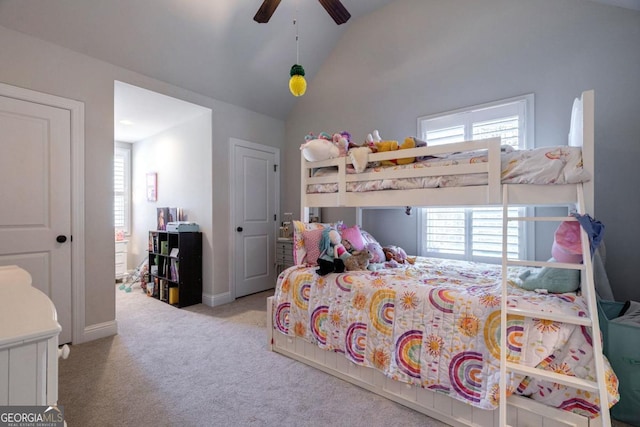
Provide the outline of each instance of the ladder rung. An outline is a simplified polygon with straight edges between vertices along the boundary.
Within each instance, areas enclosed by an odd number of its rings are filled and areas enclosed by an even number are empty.
[[[572,324],[592,327],[592,323],[591,318],[574,316],[550,312],[517,308],[507,308],[506,313],[523,316],[531,318],[552,320]]]
[[[521,260],[507,259],[507,265],[512,266],[520,266],[543,267],[562,268],[566,269],[581,270],[585,270],[585,264],[562,263],[556,262],[539,261],[525,260]]]
[[[567,386],[590,391],[595,392],[599,390],[597,383],[572,376],[557,373],[552,371],[548,371],[532,367],[525,366],[511,362],[507,362],[506,368],[511,371],[536,378],[541,378],[546,379],[555,383],[562,384]]]
[[[507,221],[525,221],[542,222],[546,221],[551,222],[576,221],[578,219],[572,216],[554,217],[531,217],[519,216],[517,217],[506,217]]]

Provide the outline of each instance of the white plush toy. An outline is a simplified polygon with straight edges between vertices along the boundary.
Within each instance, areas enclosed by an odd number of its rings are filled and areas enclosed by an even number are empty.
[[[339,147],[330,140],[322,139],[312,139],[301,145],[300,150],[307,161],[314,162],[339,157],[340,153]]]
[[[373,143],[382,141],[382,139],[380,135],[378,130],[374,130],[372,133],[367,135],[366,142],[370,144]]]

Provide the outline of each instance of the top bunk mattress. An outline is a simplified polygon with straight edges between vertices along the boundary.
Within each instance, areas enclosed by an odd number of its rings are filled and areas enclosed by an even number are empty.
[[[591,176],[583,167],[581,147],[567,146],[542,147],[528,150],[515,150],[508,146],[503,146],[501,154],[501,182],[507,184],[533,184],[542,185],[573,184],[589,181]],[[348,181],[346,185],[346,192],[361,192],[387,190],[403,190],[412,189],[485,185],[489,182],[487,173],[458,174],[404,178],[393,178],[386,174],[382,179],[369,179],[374,173],[387,172],[392,174],[396,171],[415,169],[468,165],[489,162],[486,150],[451,153],[453,154],[433,156],[406,165],[382,166],[369,163],[363,173],[369,174],[366,180]],[[338,191],[338,182],[307,184],[307,194],[322,193],[334,193]],[[313,178],[337,176],[338,172],[337,166],[314,169]],[[347,175],[358,175],[353,167],[348,166]]]

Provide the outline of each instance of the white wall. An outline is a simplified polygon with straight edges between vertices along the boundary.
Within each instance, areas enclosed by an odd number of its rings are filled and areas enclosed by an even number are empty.
[[[219,159],[229,159],[229,138],[233,137],[282,148],[284,140],[284,123],[279,120],[203,96],[95,59],[0,26],[0,82],[82,101],[85,106],[85,172],[84,181],[86,273],[85,294],[85,330],[98,335],[101,328],[110,328],[115,318],[115,287],[113,275],[115,259],[113,247],[113,208],[114,80],[121,81],[212,109],[212,147],[203,155],[213,166],[209,182],[204,184],[211,187],[211,227],[210,236],[213,271],[211,282],[202,284],[214,294],[224,294],[229,289],[229,236],[232,231],[229,216],[228,163]]]
[[[640,298],[634,266],[640,258],[640,226],[633,216],[640,208],[637,186],[639,180],[637,164],[640,153],[640,99],[637,87],[640,67],[640,12],[583,0],[399,0],[353,22],[314,79],[309,81],[306,95],[301,98],[286,123],[288,150],[284,151],[283,188],[285,211],[299,212],[299,146],[308,132],[349,130],[358,144],[374,129],[379,129],[384,137],[401,140],[417,133],[417,117],[528,93],[535,93],[535,141],[538,146],[566,143],[572,99],[586,89],[595,89],[596,157],[595,216],[606,224],[607,266],[617,299]],[[386,227],[396,223],[388,224],[381,220],[376,222]]]
[[[203,282],[208,288],[202,291],[213,295],[212,221],[211,154],[211,112],[207,112],[195,118],[147,139],[132,144],[132,233],[129,246],[129,265],[136,266],[147,256],[148,242],[148,231],[157,229],[157,207],[182,207],[189,220],[198,223],[203,236]],[[157,201],[148,201],[146,197],[146,173],[157,173]]]

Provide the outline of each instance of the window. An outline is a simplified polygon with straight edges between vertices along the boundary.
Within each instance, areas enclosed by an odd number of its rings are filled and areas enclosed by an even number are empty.
[[[123,230],[126,234],[130,234],[130,229],[131,217],[130,213],[131,199],[131,160],[131,149],[129,144],[116,143],[114,151],[114,226],[116,230]]]
[[[496,262],[502,253],[502,207],[487,207],[459,208],[424,208],[420,210],[421,224],[419,247],[423,256],[455,258],[475,261]],[[520,97],[481,105],[418,119],[418,133],[430,146],[495,137],[502,137],[502,143],[521,149],[528,148],[533,140],[533,94]],[[507,251],[510,258],[523,258],[525,254],[525,228],[522,222],[511,221],[508,225]],[[509,216],[525,215],[524,208],[509,208]]]

